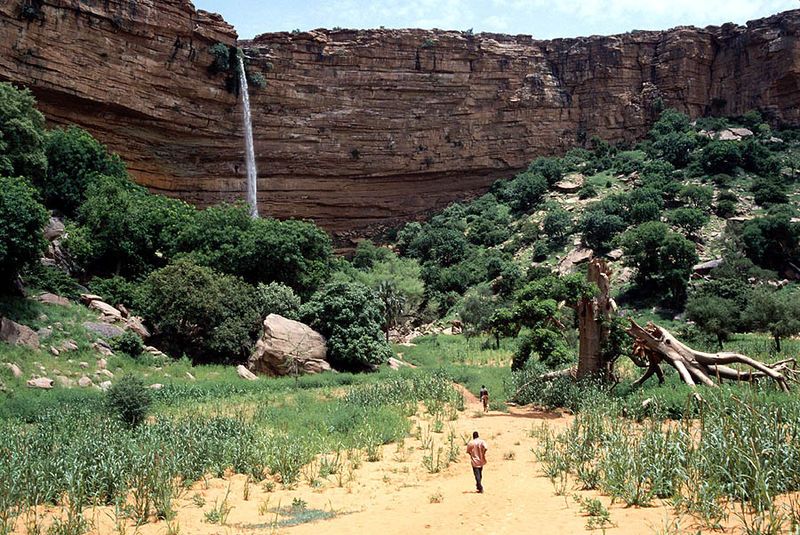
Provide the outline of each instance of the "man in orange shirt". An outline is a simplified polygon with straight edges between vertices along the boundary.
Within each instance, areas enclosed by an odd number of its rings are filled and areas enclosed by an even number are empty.
[[[470,457],[477,490],[478,493],[483,493],[482,478],[482,470],[487,461],[485,455],[488,448],[487,447],[486,442],[479,438],[479,434],[476,430],[473,434],[473,438],[467,445],[467,453]]]

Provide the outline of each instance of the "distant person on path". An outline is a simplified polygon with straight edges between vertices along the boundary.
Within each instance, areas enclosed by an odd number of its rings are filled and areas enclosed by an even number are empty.
[[[483,384],[479,392],[479,397],[481,402],[483,406],[484,412],[488,411],[489,398],[489,394],[487,388]]]
[[[476,483],[476,488],[478,493],[483,493],[482,478],[482,470],[487,461],[485,455],[488,448],[485,441],[479,438],[479,434],[476,430],[473,434],[473,438],[467,445],[467,454],[470,456],[472,468]]]

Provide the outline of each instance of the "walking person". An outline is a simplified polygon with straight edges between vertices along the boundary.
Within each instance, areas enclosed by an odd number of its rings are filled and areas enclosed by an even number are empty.
[[[488,412],[489,397],[489,393],[487,388],[483,384],[479,392],[479,397],[482,404],[484,412]]]
[[[487,446],[485,441],[479,438],[479,434],[476,430],[473,434],[473,438],[467,445],[466,453],[470,456],[472,468],[476,483],[476,488],[478,493],[483,493],[482,476],[482,471],[483,467],[486,463],[486,456]]]

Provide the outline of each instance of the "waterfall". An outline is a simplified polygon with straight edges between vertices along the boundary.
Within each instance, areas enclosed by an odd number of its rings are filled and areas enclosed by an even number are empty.
[[[246,156],[247,182],[247,202],[250,208],[251,217],[258,218],[257,193],[257,172],[255,158],[251,116],[248,86],[244,63],[243,54],[238,54],[239,64],[240,92],[241,93],[243,106],[243,121]]]

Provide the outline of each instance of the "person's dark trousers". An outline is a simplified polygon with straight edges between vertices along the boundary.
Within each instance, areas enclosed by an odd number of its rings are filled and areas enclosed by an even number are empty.
[[[482,479],[482,467],[473,467],[473,471],[476,483],[476,487],[478,492],[483,492]]]

